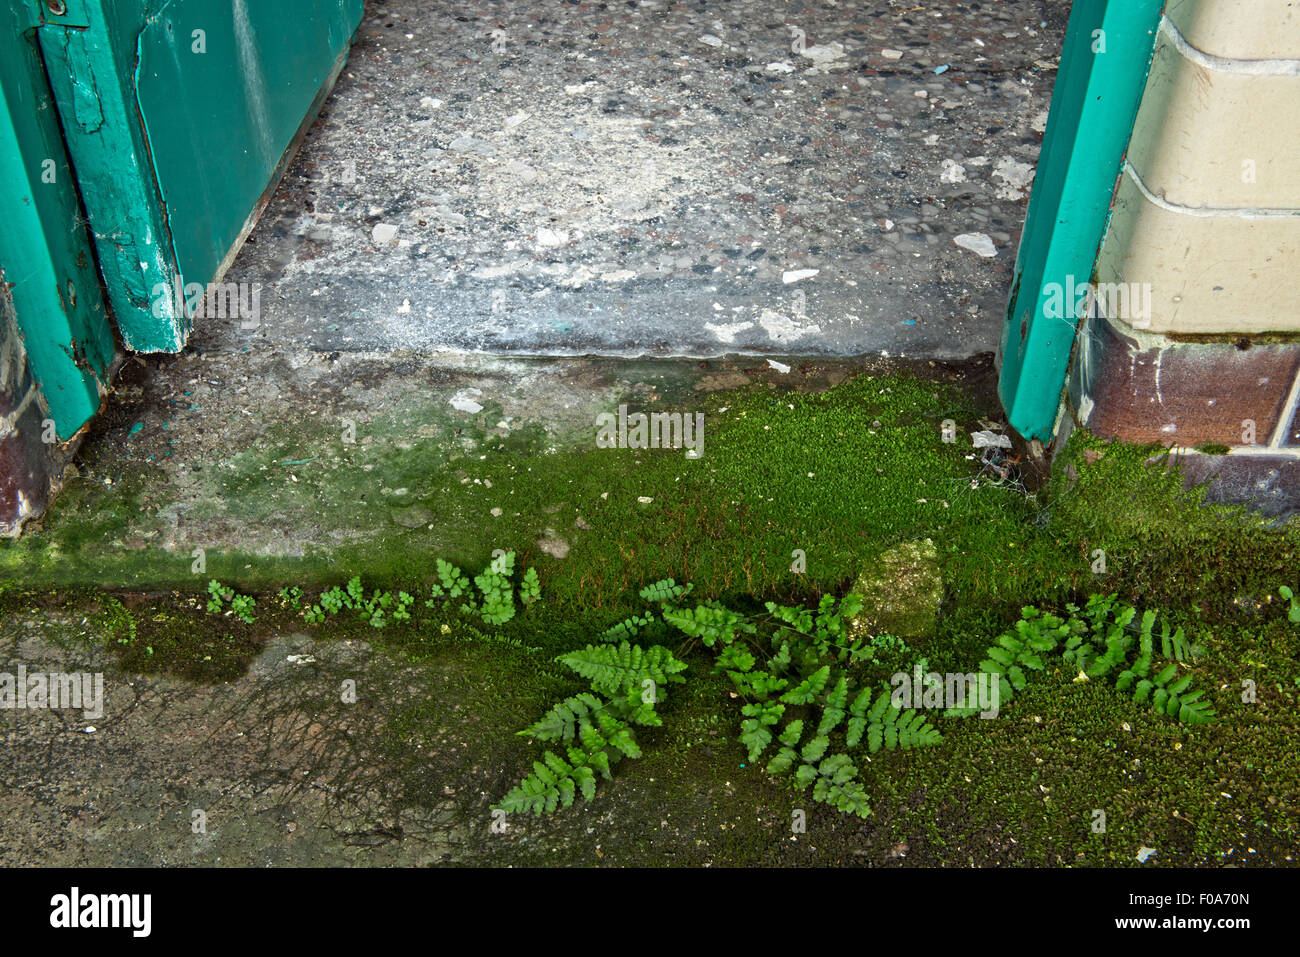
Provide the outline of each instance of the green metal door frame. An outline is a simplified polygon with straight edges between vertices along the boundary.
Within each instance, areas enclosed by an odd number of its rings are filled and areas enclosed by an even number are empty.
[[[116,347],[101,292],[96,263],[48,82],[34,36],[38,20],[25,5],[7,3],[0,10],[0,274],[10,287],[16,321],[22,334],[28,365],[61,441],[72,437],[99,408]]]
[[[1026,222],[1021,239],[1000,349],[999,396],[1013,428],[1023,437],[1048,443],[1052,438],[1078,321],[1047,316],[1046,304],[1054,289],[1068,289],[1071,276],[1077,286],[1092,281],[1095,263],[1108,222],[1114,192],[1150,68],[1158,27],[1166,0],[1074,0]]]

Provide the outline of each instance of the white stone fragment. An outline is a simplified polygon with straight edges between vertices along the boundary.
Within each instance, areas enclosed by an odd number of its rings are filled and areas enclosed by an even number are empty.
[[[459,391],[450,399],[450,403],[455,409],[473,414],[482,411],[483,406],[473,398],[482,394],[480,389],[470,388]]]
[[[985,258],[990,258],[997,255],[997,249],[992,240],[988,235],[981,233],[965,233],[954,236],[953,241],[955,245],[972,251]]]

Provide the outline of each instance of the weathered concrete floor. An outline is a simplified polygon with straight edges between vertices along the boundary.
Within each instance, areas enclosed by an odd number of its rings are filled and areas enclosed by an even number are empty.
[[[729,352],[964,357],[995,348],[1069,6],[1067,0],[1017,0],[980,4],[879,0],[867,3],[706,2],[548,3],[495,0],[457,4],[398,0],[371,6],[337,88],[228,278],[263,284],[261,329],[243,331],[231,320],[201,321],[193,339],[202,349],[509,351],[530,353],[713,356]],[[977,233],[990,237],[998,252],[990,259],[953,244],[955,235]],[[789,272],[818,272],[791,284]]]
[[[655,784],[658,759],[644,761],[646,774],[605,784],[627,818],[615,821],[611,806],[584,805],[567,819],[514,819],[504,832],[492,831],[489,806],[512,784],[532,748],[513,735],[523,716],[509,706],[486,707],[481,647],[451,644],[441,652],[433,668],[404,665],[361,641],[315,641],[303,634],[264,635],[265,644],[245,674],[230,682],[202,683],[122,671],[105,645],[103,628],[82,615],[47,612],[0,618],[0,661],[24,663],[29,672],[102,674],[102,715],[87,715],[83,709],[0,710],[0,866],[423,866],[441,863],[525,864],[578,863],[731,863],[730,830],[742,825],[765,836],[760,859],[772,863],[860,863],[852,850],[884,862],[886,850],[860,850],[873,828],[820,807],[812,815],[841,846],[835,856],[817,853],[822,843],[781,840],[786,798],[756,777],[732,785],[730,762],[713,759],[677,793]],[[421,717],[403,739],[391,727],[414,709]],[[340,691],[344,681],[354,682],[356,700],[346,704]]]

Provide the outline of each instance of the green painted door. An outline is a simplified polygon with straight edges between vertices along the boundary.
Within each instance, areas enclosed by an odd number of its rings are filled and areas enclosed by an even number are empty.
[[[36,38],[40,13],[20,4],[0,5],[0,278],[12,301],[13,321],[21,332],[21,344],[11,337],[8,328],[0,329],[0,392],[7,392],[15,409],[32,402],[28,396],[12,392],[21,376],[14,371],[14,352],[21,351],[56,432],[42,441],[65,440],[74,435],[99,407],[114,356],[114,341],[101,293],[94,252],[62,136]],[[28,456],[4,454],[4,466],[10,473],[29,470],[16,462]],[[0,438],[8,434],[18,417],[16,410],[0,421]]]
[[[194,322],[189,293],[221,278],[281,172],[296,138],[308,125],[342,65],[362,12],[362,0],[31,0],[43,18],[38,34],[65,137],[94,236],[107,296],[125,346],[136,351],[179,351]]]

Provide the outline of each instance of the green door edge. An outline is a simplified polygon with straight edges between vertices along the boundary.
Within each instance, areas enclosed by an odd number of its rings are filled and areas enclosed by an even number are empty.
[[[159,282],[177,285],[179,276],[158,193],[148,163],[148,145],[134,99],[135,39],[145,21],[167,5],[171,0],[65,0],[66,12],[58,17],[46,11],[38,34],[56,100],[64,135],[94,234],[104,284],[117,328],[126,347],[139,352],[180,351],[192,326],[187,316],[165,301],[157,315],[149,292]]]
[[[248,0],[188,0],[170,4],[149,20],[139,32],[134,83],[137,107],[150,143],[151,170],[159,190],[182,280],[187,284],[213,282],[224,275],[306,128],[314,122],[321,102],[341,70],[363,11],[362,0],[277,0],[273,6]]]
[[[59,16],[44,14],[44,25],[39,32],[66,139],[95,235],[105,287],[116,325],[126,348],[140,352],[180,352],[194,325],[183,300],[174,292],[215,281],[229,264],[264,201],[265,194],[249,208],[231,208],[239,220],[233,231],[208,231],[209,237],[237,236],[231,248],[197,255],[190,231],[200,227],[183,214],[170,221],[163,181],[177,194],[176,176],[161,177],[138,95],[137,76],[145,59],[139,46],[176,18],[181,6],[172,0],[66,0],[66,12]],[[316,12],[334,11],[320,23],[338,52],[317,63],[327,91],[340,70],[362,15],[362,0],[286,0],[276,5],[250,7],[246,0],[189,0],[184,7],[205,10],[215,26],[253,8],[263,17],[283,16],[297,30],[306,30]],[[324,96],[322,91],[303,114],[303,97],[271,103],[275,110],[296,112],[290,125],[277,115],[274,161],[266,160],[267,190],[274,186]],[[248,130],[212,130],[212,147],[227,148]],[[195,105],[177,99],[176,110],[184,111]],[[255,51],[259,57],[275,57],[275,49]],[[184,231],[179,244],[171,229]],[[176,131],[154,130],[161,137]],[[189,261],[177,253],[183,245]],[[246,189],[239,200],[246,207]]]
[[[1026,221],[1022,234],[999,352],[999,396],[1012,427],[1023,437],[1049,444],[1053,435],[1079,320],[1054,318],[1046,314],[1046,305],[1054,289],[1065,289],[1071,276],[1077,285],[1092,281],[1097,255],[1108,224],[1115,186],[1131,136],[1150,66],[1165,0],[1074,0]]]
[[[27,364],[61,441],[69,439],[93,416],[101,404],[116,348],[99,281],[97,266],[35,35],[38,18],[27,5],[9,4],[0,9],[0,222],[0,280],[10,285],[15,319],[22,336]]]

